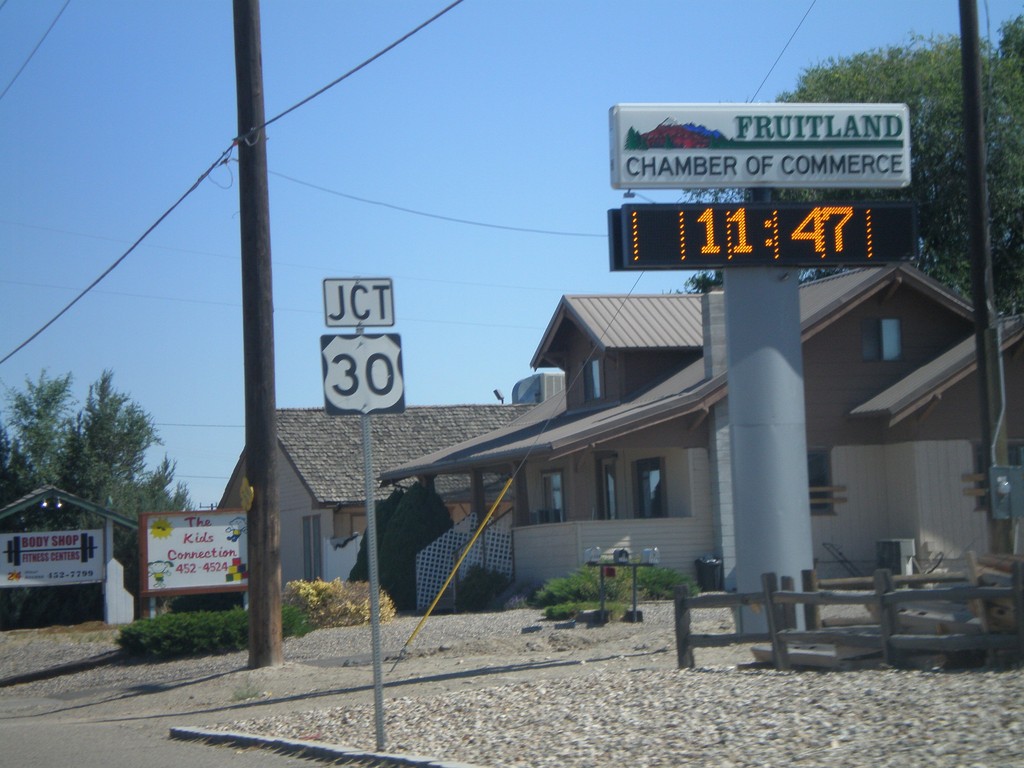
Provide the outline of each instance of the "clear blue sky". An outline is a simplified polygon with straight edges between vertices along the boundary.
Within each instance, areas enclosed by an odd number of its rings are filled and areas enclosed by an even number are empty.
[[[834,57],[959,30],[957,0],[769,0],[725,3],[587,0],[466,0],[451,12],[357,74],[277,122],[268,131],[278,407],[324,407],[318,338],[324,333],[322,279],[359,276],[393,278],[408,404],[489,403],[523,377],[560,296],[570,293],[661,293],[682,287],[685,273],[609,273],[605,213],[624,201],[609,185],[608,108],[620,102],[767,102],[794,86],[801,70]],[[0,156],[0,358],[18,346],[112,264],[226,150],[237,130],[230,0],[71,0],[30,61],[25,64],[66,0],[0,0]],[[218,169],[93,291],[28,346],[0,366],[2,387],[22,389],[26,378],[72,372],[80,401],[105,368],[114,371],[114,384],[152,414],[164,442],[151,458],[171,457],[198,506],[216,502],[244,444],[237,165]],[[440,10],[448,0],[305,1],[263,0],[262,33],[266,114],[276,115],[370,57]],[[988,0],[979,9],[981,33],[997,41],[999,24],[1024,12],[1018,1]],[[647,194],[658,202],[679,199],[675,192]]]

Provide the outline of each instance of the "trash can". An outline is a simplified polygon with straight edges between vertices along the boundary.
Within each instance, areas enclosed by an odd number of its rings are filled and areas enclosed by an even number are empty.
[[[702,592],[713,591],[723,591],[724,587],[723,559],[709,555],[705,555],[695,560],[698,586]]]

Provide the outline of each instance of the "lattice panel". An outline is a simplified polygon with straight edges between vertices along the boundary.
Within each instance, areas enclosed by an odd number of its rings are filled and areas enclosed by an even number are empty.
[[[443,585],[461,552],[468,544],[476,527],[476,514],[462,520],[417,554],[416,558],[417,608],[422,611],[429,606]],[[506,519],[490,525],[461,564],[460,573],[464,573],[474,565],[482,565],[486,547],[486,561],[490,569],[512,577],[512,539],[511,528]]]

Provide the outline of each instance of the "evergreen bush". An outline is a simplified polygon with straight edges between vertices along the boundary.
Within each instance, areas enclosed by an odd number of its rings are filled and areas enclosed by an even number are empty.
[[[464,578],[458,583],[456,593],[456,610],[462,612],[479,612],[493,609],[496,598],[510,585],[511,581],[507,576],[502,573],[474,565],[467,572]]]
[[[417,553],[431,543],[452,526],[452,521],[443,500],[431,489],[417,483],[404,493],[380,539],[380,585],[390,596],[398,610],[415,610],[417,597],[415,562]]]

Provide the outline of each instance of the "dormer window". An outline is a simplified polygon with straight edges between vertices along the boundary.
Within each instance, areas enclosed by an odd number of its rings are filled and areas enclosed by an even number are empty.
[[[588,402],[601,399],[602,395],[601,378],[601,367],[599,359],[591,359],[584,364],[583,376],[584,382],[584,400]]]
[[[893,361],[902,359],[901,325],[899,318],[867,318],[862,325],[862,343],[863,359],[867,361]]]

